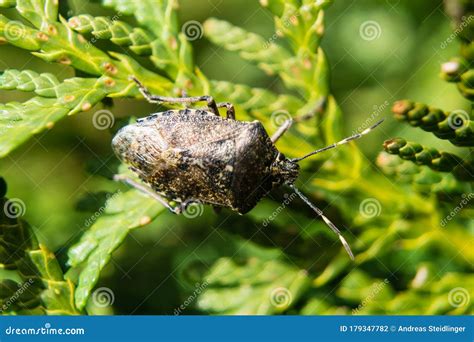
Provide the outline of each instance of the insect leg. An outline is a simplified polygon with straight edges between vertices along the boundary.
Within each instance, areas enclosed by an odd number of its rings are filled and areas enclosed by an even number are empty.
[[[317,103],[314,109],[311,111],[303,115],[288,119],[284,122],[272,136],[271,139],[274,144],[281,136],[282,136],[287,132],[294,122],[298,123],[301,122],[308,120],[314,117],[318,112],[322,110],[326,103],[326,98],[321,98]]]
[[[222,207],[218,206],[213,206],[213,211],[214,209],[215,214],[220,214],[222,211]]]
[[[235,110],[233,104],[232,104],[228,102],[224,102],[220,103],[217,103],[217,107],[220,108],[225,108],[227,109],[226,113],[226,117],[229,119],[235,120]]]
[[[271,137],[271,141],[274,143],[291,127],[294,121],[293,119],[287,119],[278,129]]]
[[[130,79],[134,81],[138,86],[139,90],[148,102],[153,103],[168,103],[172,104],[181,103],[195,103],[204,101],[207,102],[208,108],[210,111],[217,115],[219,115],[218,109],[215,101],[212,96],[206,96],[208,95],[203,96],[189,97],[168,97],[156,95],[151,94],[147,88],[137,79],[133,76],[130,76]]]
[[[181,93],[181,97],[188,97],[188,94],[186,90],[182,90]],[[185,104],[186,109],[187,108],[190,108],[190,104]]]
[[[126,176],[122,175],[114,175],[113,179],[116,181],[120,181],[125,183],[142,192],[150,196],[156,200],[172,212],[177,214],[181,213],[181,207],[172,207],[165,198],[161,196],[148,186],[141,184],[130,178]]]

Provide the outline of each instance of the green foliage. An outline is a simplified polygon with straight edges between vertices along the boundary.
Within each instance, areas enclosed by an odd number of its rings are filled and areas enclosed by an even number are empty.
[[[436,171],[451,172],[460,180],[470,181],[474,181],[474,160],[466,161],[454,154],[446,152],[440,152],[434,148],[428,148],[413,142],[408,142],[400,137],[395,139],[388,140],[384,143],[384,147],[387,152],[391,154],[398,154],[401,158],[413,161],[414,162],[419,165],[425,165]]]
[[[0,284],[0,309],[3,314],[24,314],[72,315],[81,313],[74,305],[74,294],[75,288],[73,283],[65,278],[55,255],[44,246],[39,243],[32,228],[25,222],[18,218],[24,208],[24,204],[5,198],[6,188],[4,180],[0,177],[0,206],[5,209],[0,219],[0,267],[14,272],[15,276],[11,279],[1,279]]]
[[[105,17],[93,17],[89,15],[81,15],[76,17],[73,17],[68,20],[69,26],[73,28],[74,30],[83,34],[90,34],[99,39],[106,39],[117,45],[129,47],[133,52],[139,55],[150,55],[152,51],[151,46],[152,36],[142,29],[138,28],[133,28],[129,25],[123,22]]]
[[[69,258],[68,263],[73,268],[69,271],[73,274],[78,272],[77,287],[75,295],[75,301],[78,308],[82,309],[86,304],[91,291],[97,282],[101,271],[110,260],[113,252],[123,241],[131,229],[137,228],[146,225],[165,209],[158,204],[155,200],[146,196],[135,190],[130,190],[124,193],[118,192],[111,196],[104,205],[102,210],[103,214],[84,234],[79,242],[72,247],[68,252]]]
[[[459,197],[466,192],[466,188],[470,189],[470,186],[458,181],[453,174],[444,174],[423,166],[419,166],[409,161],[405,161],[394,155],[389,155],[385,153],[381,153],[377,160],[377,165],[382,169],[385,174],[392,177],[398,182],[413,185],[415,190],[426,195],[432,193],[437,194],[439,198],[446,198],[450,199]]]
[[[460,93],[469,100],[474,101],[474,70],[473,66],[474,60],[474,6],[471,1],[457,0],[446,0],[446,9],[448,13],[452,18],[455,33],[459,39],[461,45],[460,56],[454,57],[448,62],[444,63],[441,68],[441,75],[446,81],[456,83]]]
[[[53,127],[55,122],[66,116],[88,109],[105,97],[106,91],[104,90],[106,79],[102,78],[98,79],[74,78],[68,79],[61,83],[51,74],[38,74],[30,70],[20,71],[11,69],[4,72],[0,79],[0,89],[15,89],[34,92],[40,97],[35,97],[23,103],[12,102],[5,104],[0,104],[0,111],[3,115],[0,120],[0,129],[3,133],[0,137],[0,156],[4,156],[16,147],[27,140],[33,135],[45,129]]]
[[[462,184],[458,181],[472,182],[474,178],[474,160],[470,154],[464,159],[454,154],[446,152],[441,152],[434,148],[422,146],[413,142],[407,142],[403,137],[385,141],[384,146],[386,152],[400,156],[400,158],[412,161],[418,165],[425,165],[437,172],[432,172],[414,167],[407,164],[396,165],[397,161],[390,160],[382,155],[378,164],[391,174],[402,174],[418,184],[422,184],[437,193],[464,194],[472,192],[471,183]],[[395,103],[392,110],[398,120],[432,133],[439,139],[448,139],[455,146],[470,147],[474,146],[474,122],[471,115],[466,111],[460,109],[448,112],[419,103],[408,100],[402,100]],[[442,66],[442,77],[449,82],[457,82],[460,93],[472,101],[474,99],[467,88],[473,86],[470,77],[474,69],[470,69],[474,60],[474,55],[467,50],[472,49],[474,40],[473,7],[467,3],[456,0],[446,1],[448,12],[453,18],[456,33],[459,37],[461,42],[461,57],[457,57]],[[457,179],[437,173],[439,172],[451,172]]]
[[[201,286],[201,294],[197,299],[197,306],[201,311],[217,314],[271,314],[284,312],[296,303],[309,287],[310,281],[306,272],[286,262],[283,253],[277,249],[265,249],[251,242],[236,238],[224,233],[223,238],[228,241],[224,247],[221,239],[211,239],[206,246],[192,246],[183,250],[177,260],[183,263],[180,274],[181,284],[188,284],[192,288],[191,280],[197,277],[200,281],[205,280]],[[213,265],[208,269],[204,270],[203,274],[196,275],[195,261],[205,262]],[[188,258],[189,254],[194,252],[200,258]]]
[[[449,113],[443,111],[439,109],[433,108],[421,103],[417,103],[407,100],[403,100],[395,103],[392,110],[398,120],[407,122],[411,125],[432,133],[437,137],[441,139],[449,139],[452,144],[459,146],[473,146],[474,142],[474,122],[466,111],[460,110],[453,111]]]
[[[461,219],[448,226],[457,232],[472,229],[472,206],[469,202],[472,198],[472,182],[474,178],[474,160],[469,152],[464,159],[453,153],[441,152],[434,148],[407,141],[401,137],[385,141],[384,145],[385,151],[408,161],[401,161],[396,157],[380,153],[377,164],[389,175],[395,177],[401,182],[410,184],[413,190],[428,196],[432,193],[436,194],[437,208],[443,208],[442,201],[457,201],[457,206],[441,220],[440,227],[446,227],[454,214],[461,216],[460,209],[466,207],[467,214],[465,222]],[[463,110],[448,112],[408,100],[403,100],[395,103],[392,109],[397,119],[432,133],[439,139],[448,139],[454,146],[474,147],[474,122],[471,114]],[[396,313],[402,307],[406,308],[406,313],[417,314],[417,307],[414,302],[419,295],[427,296],[430,306],[425,309],[427,314],[443,314],[452,304],[452,294],[460,289],[459,276],[457,272],[444,274],[435,286],[426,286],[426,279],[437,273],[434,263],[427,263],[418,269],[417,273],[410,286],[413,290],[399,295],[399,301],[393,301],[388,312]],[[473,69],[468,69],[474,59],[468,49],[472,49],[474,37],[472,33],[473,23],[468,17],[462,16],[464,23],[456,22],[456,30],[462,42],[462,56],[442,65],[442,77],[449,82],[457,82],[460,94],[473,101],[472,84],[470,79]],[[462,4],[456,0],[446,1],[448,10],[455,6],[463,13],[469,15],[473,13],[467,2]],[[423,245],[430,244],[443,237],[434,232],[430,238],[425,234],[416,240],[423,241]],[[464,285],[464,295],[471,298],[467,289],[472,287],[474,279],[471,275],[462,276]],[[450,313],[457,314],[466,313],[465,308],[458,307]],[[448,300],[444,295],[449,289]],[[447,175],[442,172],[452,172]],[[468,62],[462,58],[467,58]]]
[[[473,304],[453,306],[449,301],[451,291],[459,286],[472,292],[472,219],[472,210],[468,206],[444,223],[464,195],[472,193],[472,188],[458,162],[462,161],[472,169],[473,161],[400,139],[386,143],[387,150],[398,155],[380,154],[377,160],[378,169],[367,166],[368,162],[354,143],[302,162],[301,188],[344,231],[356,254],[355,263],[350,261],[337,239],[315,215],[295,199],[284,205],[279,198],[266,200],[244,218],[225,213],[187,223],[183,233],[177,227],[181,221],[152,199],[134,190],[120,191],[117,183],[108,184],[117,191],[97,210],[100,217],[84,227],[84,233],[68,250],[66,280],[53,254],[35,241],[33,232],[21,221],[2,218],[1,260],[3,268],[18,271],[17,283],[35,277],[35,283],[9,309],[9,313],[88,313],[92,289],[107,277],[112,255],[137,227],[165,227],[172,221],[171,230],[188,248],[174,246],[166,257],[173,265],[171,275],[179,284],[176,289],[180,300],[197,297],[188,309],[202,313],[233,314],[330,314],[339,313],[456,314],[472,312]],[[238,120],[261,120],[270,133],[276,131],[283,118],[316,114],[309,121],[297,124],[278,143],[278,148],[288,156],[295,157],[343,138],[343,115],[330,89],[329,64],[320,44],[324,31],[324,12],[330,1],[282,0],[260,1],[273,15],[276,34],[269,39],[219,19],[208,19],[203,26],[205,38],[225,49],[235,52],[281,82],[280,93],[223,80],[210,80],[194,63],[189,33],[178,21],[175,0],[103,0],[102,4],[116,12],[110,17],[81,14],[66,19],[59,16],[56,2],[44,0],[0,1],[0,6],[12,8],[25,22],[19,23],[0,14],[0,39],[48,62],[68,65],[77,72],[77,76],[60,81],[53,74],[24,70],[6,69],[0,77],[0,89],[32,92],[34,97],[22,103],[12,102],[0,105],[0,156],[5,156],[39,132],[70,115],[88,111],[104,100],[140,96],[129,76],[134,75],[153,93],[164,95],[213,95],[217,100],[235,103]],[[451,114],[409,100],[394,105],[396,117],[460,146],[473,146],[473,122],[470,117],[454,118]],[[463,73],[450,79],[465,87],[470,84],[468,65],[463,62]],[[15,284],[6,279],[2,285],[2,300],[12,297]],[[25,262],[33,266],[34,274],[21,268]],[[141,288],[142,284],[124,278],[133,287]],[[152,249],[167,249],[160,241]],[[11,254],[20,256],[11,262]],[[120,255],[130,253],[124,248]]]

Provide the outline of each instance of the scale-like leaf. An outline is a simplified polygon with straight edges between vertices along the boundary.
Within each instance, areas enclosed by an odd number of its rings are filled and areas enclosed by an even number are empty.
[[[78,243],[71,248],[68,253],[69,257],[68,263],[75,269],[80,270],[80,274],[78,279],[75,300],[77,307],[81,309],[85,306],[90,293],[97,282],[101,271],[108,263],[114,250],[118,248],[131,229],[141,227],[148,224],[159,214],[164,211],[164,207],[160,205],[157,201],[143,194],[136,190],[130,190],[126,192],[119,192],[111,196],[104,206],[100,210],[103,214],[84,234]]]
[[[133,1],[111,0],[102,0],[103,5],[107,7],[113,7],[122,14],[134,15],[139,23],[144,25],[158,37],[166,36],[166,33],[176,34],[178,32],[177,17],[176,9],[178,5],[176,0],[151,0]],[[158,17],[162,20],[157,20]]]
[[[265,315],[284,312],[293,306],[308,287],[309,283],[306,272],[287,264],[281,260],[261,259],[249,257],[246,261],[238,263],[231,258],[222,258],[217,261],[206,276],[208,286],[198,300],[198,308],[210,313],[225,314],[254,315],[258,314]]]
[[[291,57],[290,53],[285,49],[273,43],[269,43],[262,37],[254,33],[248,32],[243,29],[224,21],[212,18],[207,20],[204,26],[206,36],[214,43],[222,46],[231,51],[235,51],[239,52],[241,57],[250,61],[257,63],[262,69],[271,74],[277,73],[283,69],[282,64]]]
[[[106,93],[102,80],[96,79],[88,79],[74,78],[67,80],[63,83],[54,87],[57,98],[53,98],[35,97],[23,103],[13,102],[5,104],[0,104],[0,147],[0,157],[4,156],[35,134],[40,132],[47,128],[52,128],[55,122],[69,114],[73,114],[80,111],[87,110],[105,97]],[[11,82],[5,77],[0,78],[0,87],[8,87]],[[30,89],[38,91],[38,87]],[[51,92],[43,95],[53,95]]]
[[[198,276],[201,290],[197,300],[197,308],[206,312],[218,314],[237,314],[248,315],[282,313],[293,307],[309,287],[310,281],[305,271],[290,263],[283,253],[277,249],[264,248],[253,243],[225,233],[221,231],[220,237],[205,239],[203,244],[183,250],[178,257],[180,283],[185,284],[195,277],[199,269],[195,264],[202,264],[207,265]]]
[[[3,197],[6,189],[3,179],[0,178],[1,197],[0,202],[1,209],[0,214],[0,267],[16,271],[22,282],[9,279],[0,280],[0,311],[9,314],[43,314],[54,315],[63,314],[67,315],[80,314],[74,304],[74,286],[71,281],[64,279],[60,266],[53,253],[37,241],[35,233],[27,223],[19,218],[25,211],[24,203],[15,199],[9,200]]]
[[[239,52],[241,57],[257,64],[261,69],[270,74],[277,74],[283,81],[288,88],[295,89],[311,103],[329,95],[329,70],[324,52],[319,46],[320,39],[324,31],[323,14],[322,8],[328,5],[324,2],[309,2],[304,4],[293,2],[287,2],[283,5],[275,0],[270,3],[262,2],[264,6],[268,5],[273,12],[279,14],[275,16],[275,34],[267,39],[224,21],[212,18],[207,20],[204,26],[206,36],[214,43],[223,47],[228,50]],[[291,46],[291,50],[283,47],[277,41],[286,40]]]

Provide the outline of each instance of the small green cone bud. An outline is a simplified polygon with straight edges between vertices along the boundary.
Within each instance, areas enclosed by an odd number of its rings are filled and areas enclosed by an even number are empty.
[[[432,160],[439,157],[440,155],[438,151],[436,149],[432,148],[426,148],[416,154],[416,163],[421,165],[425,165],[429,164]]]
[[[474,88],[474,69],[470,69],[461,75],[461,80],[465,86],[471,88],[471,89]]]
[[[414,103],[412,101],[406,100],[402,100],[395,102],[392,108],[392,111],[397,119],[405,120],[405,117],[406,113],[414,107]]]
[[[474,121],[471,120],[470,122],[465,124],[464,127],[459,128],[456,132],[456,136],[451,142],[456,145],[461,146],[473,146],[474,138]]]
[[[414,108],[409,111],[408,112],[406,116],[407,116],[408,120],[416,122],[417,126],[420,119],[421,119],[428,114],[428,110],[427,106],[420,104],[416,103],[418,104],[415,104]]]
[[[474,101],[474,89],[471,88],[466,86],[464,83],[460,82],[461,83],[457,83],[458,89],[462,95],[466,98],[471,101]]]
[[[385,141],[383,145],[385,150],[389,153],[392,154],[398,154],[400,149],[401,148],[406,145],[406,140],[405,140],[401,138],[393,138],[395,139],[387,140]]]
[[[448,172],[452,171],[455,167],[461,163],[462,163],[462,159],[452,154],[445,152],[441,152],[440,158],[436,158],[431,161],[434,170],[436,170],[444,172]]]
[[[436,131],[438,127],[438,123],[444,120],[445,118],[445,114],[440,110],[436,109],[432,109],[427,115],[422,118],[422,125],[421,125],[425,131],[431,132]]]
[[[441,77],[445,80],[449,82],[456,82],[460,81],[462,73],[466,71],[467,69],[465,60],[461,58],[454,58],[449,61],[442,64],[441,67]]]
[[[406,145],[399,149],[399,153],[400,157],[404,159],[412,160],[417,157],[416,156],[417,153],[422,151],[423,147],[419,144],[415,143],[406,143]]]

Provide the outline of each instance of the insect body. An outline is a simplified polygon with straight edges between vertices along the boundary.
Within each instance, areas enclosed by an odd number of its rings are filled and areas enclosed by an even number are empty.
[[[112,146],[117,156],[124,162],[146,183],[150,186],[151,190],[128,178],[118,177],[128,183],[149,193],[175,213],[179,213],[191,202],[196,201],[218,207],[228,207],[242,214],[252,209],[260,199],[272,190],[285,184],[291,187],[328,225],[337,234],[351,257],[353,257],[351,250],[337,228],[294,185],[299,172],[298,162],[309,156],[348,142],[367,133],[381,122],[362,132],[339,142],[296,159],[289,159],[277,150],[274,144],[290,126],[292,121],[288,119],[271,138],[259,121],[243,122],[235,120],[233,106],[228,103],[216,103],[210,96],[173,98],[151,95],[139,81],[133,78],[138,85],[141,92],[150,102],[167,103],[190,103],[206,101],[208,105],[206,109],[191,109],[171,110],[151,115],[121,129],[113,139]],[[227,107],[227,119],[219,116],[218,107]],[[171,207],[170,200],[180,203],[177,207]]]
[[[186,109],[182,110],[171,110],[153,115],[123,128],[116,136],[113,141],[114,150],[121,159],[132,167],[142,180],[149,184],[154,190],[168,199],[180,202],[196,200],[206,204],[228,207],[242,214],[252,209],[262,197],[275,187],[282,185],[286,181],[294,181],[298,173],[298,165],[289,161],[277,150],[260,122],[242,122],[223,118],[205,110]]]

